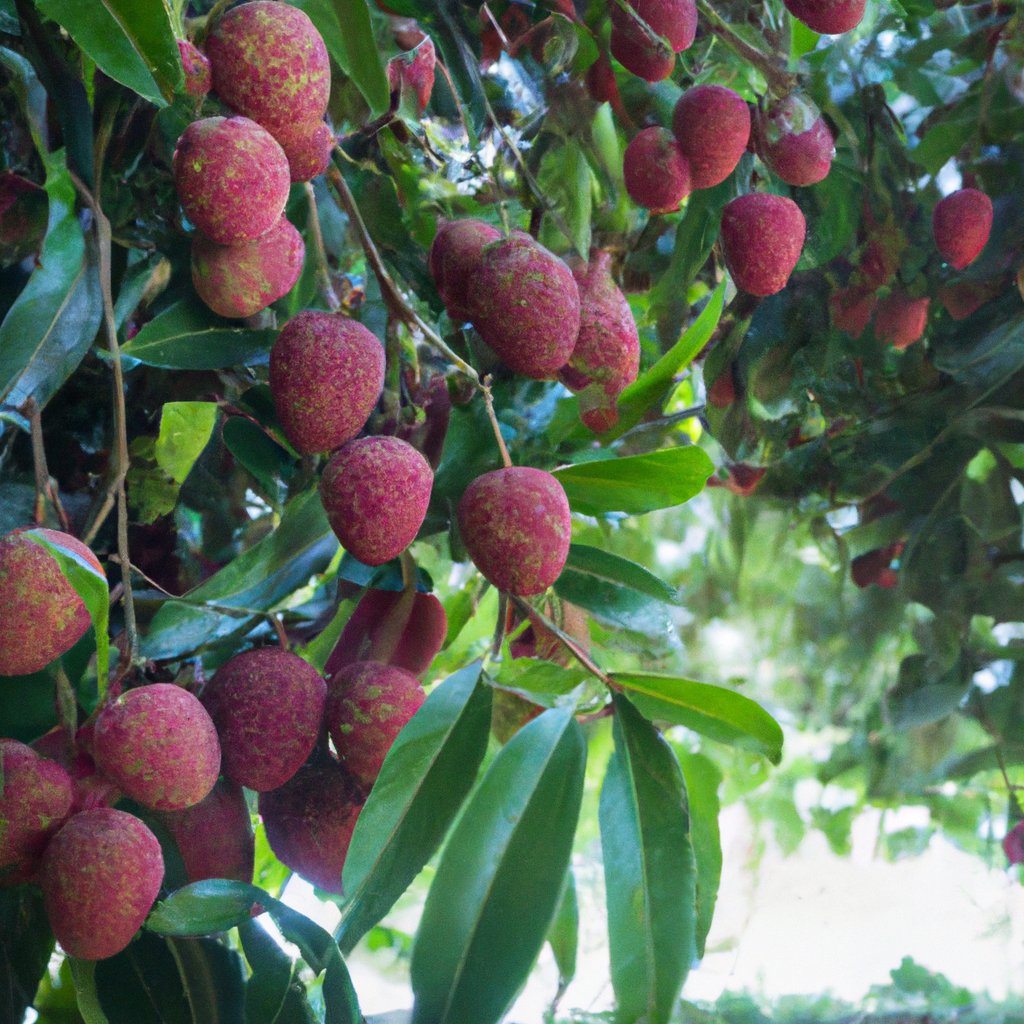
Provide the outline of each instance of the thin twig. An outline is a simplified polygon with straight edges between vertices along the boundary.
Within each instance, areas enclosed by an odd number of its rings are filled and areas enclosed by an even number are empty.
[[[34,513],[35,525],[43,525],[45,518],[45,503],[48,498],[53,507],[63,530],[69,531],[69,520],[56,491],[51,482],[47,465],[41,421],[41,412],[35,399],[30,396],[19,410],[29,419],[36,491]]]
[[[798,76],[786,71],[767,55],[738,36],[717,12],[708,0],[697,0],[698,9],[707,21],[712,32],[720,38],[741,57],[762,72],[771,89],[779,94],[785,94],[793,90],[797,83]]]
[[[290,646],[290,642],[284,626],[283,622],[279,616],[273,613],[267,613],[267,618],[275,632],[279,645],[282,650],[289,650]]]
[[[498,611],[494,633],[491,646],[490,655],[492,659],[499,659],[502,646],[506,632],[508,605],[508,593],[498,590]]]
[[[341,303],[333,287],[323,236],[319,219],[314,187],[311,182],[306,182],[304,186],[310,211],[308,221],[309,230],[312,237],[315,258],[317,262],[318,274],[321,280],[321,293],[330,310],[334,312],[340,309]]]
[[[500,429],[500,425],[495,412],[491,387],[491,379],[489,375],[484,381],[481,389],[483,394],[487,413],[498,445],[504,468],[511,468],[513,464]]]

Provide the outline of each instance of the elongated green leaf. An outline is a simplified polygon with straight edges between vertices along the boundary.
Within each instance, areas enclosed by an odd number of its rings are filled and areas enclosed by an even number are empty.
[[[496,1024],[527,977],[553,919],[566,872],[582,796],[586,751],[584,738],[570,707],[548,710],[521,729],[497,755],[463,813],[444,850],[426,902],[412,954],[411,975],[415,997],[413,1024]]]
[[[486,749],[490,727],[491,689],[480,682],[481,665],[473,664],[450,677],[432,691],[420,709],[395,740],[358,820],[346,858],[342,878],[344,891],[349,895],[336,936],[343,951],[350,951],[361,936],[389,910],[437,849],[471,787]]]
[[[574,666],[566,667],[543,659],[526,657],[503,662],[498,676],[495,681],[501,686],[516,690],[545,695],[564,695],[570,693],[582,682],[591,677],[587,670]]]
[[[564,488],[573,510],[588,515],[599,515],[610,512],[622,512],[636,515],[683,503],[700,492],[714,469],[712,461],[701,449],[691,446],[665,449],[647,454],[600,460],[558,468],[554,474]]]
[[[265,363],[277,332],[270,330],[252,330],[228,327],[197,299],[191,298],[177,302],[143,327],[135,337],[121,348],[122,354],[152,366],[175,369],[212,370],[243,364]]]
[[[559,988],[562,992],[576,975],[579,925],[579,911],[575,878],[571,866],[568,871],[554,920],[548,934],[548,939],[559,973]]]
[[[754,701],[740,694],[722,687],[677,677],[647,673],[613,673],[613,680],[628,691],[631,700],[644,716],[684,726],[718,741],[760,753],[776,764],[781,758],[783,736],[781,728],[773,717]]]
[[[718,790],[722,780],[722,774],[712,760],[703,754],[682,753],[679,758],[685,781],[689,807],[690,838],[695,857],[697,874],[696,891],[697,912],[695,946],[698,959],[704,956],[706,939],[712,922],[721,877],[722,855],[719,821],[720,804]]]
[[[680,600],[678,591],[652,572],[637,563],[597,547],[580,544],[571,544],[566,564],[567,569],[587,576],[592,587],[604,585],[627,588],[663,603],[678,604]]]
[[[252,972],[246,985],[245,1002],[245,1015],[247,1024],[304,1024],[309,1019],[289,1013],[289,995],[297,966],[270,934],[257,921],[249,920],[238,924],[238,932],[246,959]]]
[[[168,402],[162,408],[159,434],[155,446],[155,454],[158,465],[177,483],[182,485],[211,437],[219,411],[215,402]]]
[[[613,983],[620,1022],[667,1023],[695,953],[696,873],[690,837],[687,799],[683,776],[673,752],[651,724],[621,695],[615,695],[614,748],[602,788],[599,809]]]
[[[110,1024],[195,1024],[178,966],[168,943],[161,937],[144,931],[120,953],[98,962],[95,971],[95,989],[99,1004]]]

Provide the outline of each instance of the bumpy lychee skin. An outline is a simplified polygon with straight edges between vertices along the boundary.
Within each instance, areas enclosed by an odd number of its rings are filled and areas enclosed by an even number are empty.
[[[304,182],[309,181],[323,173],[329,165],[335,140],[334,134],[326,123],[321,120],[311,129],[303,127],[301,131],[293,133],[279,133],[279,141],[288,161],[291,182]]]
[[[806,233],[805,218],[796,203],[785,197],[764,193],[752,193],[733,200],[722,210],[721,239],[726,264],[738,288],[754,295],[763,296],[775,294],[784,288],[800,256]]]
[[[785,182],[794,186],[807,186],[821,181],[828,175],[835,152],[834,140],[827,124],[815,105],[803,96],[792,94],[773,103],[758,120],[756,136],[759,154],[772,171]]]
[[[199,802],[211,791],[219,775],[221,751],[215,726],[205,708],[193,694],[175,685],[159,683],[143,686],[127,691],[103,709],[97,717],[93,744],[95,760],[102,771],[116,783],[126,795],[147,807],[159,810],[179,810]]]
[[[862,334],[867,327],[877,303],[877,295],[873,288],[851,285],[837,290],[829,297],[829,307],[834,327],[856,338]]]
[[[49,839],[70,812],[73,804],[74,788],[70,775],[60,764],[42,757],[31,748],[13,739],[0,739],[0,763],[2,767],[3,787],[0,793],[0,886],[22,880],[32,873]]]
[[[508,238],[498,240],[484,247],[478,269],[470,284],[471,320],[482,338],[511,370],[536,379],[551,379],[570,357],[579,331],[580,311],[578,288],[571,272],[564,262],[528,235],[517,233]]]
[[[229,318],[243,318],[253,315],[288,293],[298,279],[304,262],[305,250],[302,236],[283,215],[276,225],[258,238],[223,246],[199,234],[192,241],[191,266],[193,286],[206,305],[219,315]]]
[[[110,808],[97,808],[76,813],[51,840],[43,856],[40,878],[47,915],[57,940],[68,955],[85,960],[98,960],[113,956],[125,948],[141,926],[162,884],[164,868],[159,842],[148,827],[135,816]]]
[[[348,552],[366,565],[381,565],[400,554],[414,539],[425,518],[433,482],[433,472],[422,454],[406,442],[394,437],[373,436],[349,441],[333,455],[324,470],[320,486],[320,495],[332,529]]]
[[[626,190],[634,202],[656,214],[674,212],[690,191],[690,176],[689,165],[670,130],[657,126],[644,129],[631,140],[623,155],[623,171]]]
[[[792,15],[816,32],[828,35],[840,34],[851,30],[859,24],[863,17],[867,0],[784,0],[785,5]]]
[[[425,695],[415,676],[401,668],[372,661],[353,663],[343,668],[332,677],[329,683],[325,722],[341,763],[357,782],[366,790],[372,786],[378,775],[386,755],[398,734],[423,703]]]
[[[619,92],[613,68],[607,54],[603,50],[586,71],[585,80],[587,90],[592,99],[599,103],[606,102],[612,103],[618,100]]]
[[[66,770],[72,781],[74,795],[70,813],[99,806],[114,806],[124,795],[97,767],[91,754],[94,729],[94,721],[90,719],[78,729],[73,744],[69,742],[66,730],[60,724],[32,742],[31,748],[43,757],[56,762]]]
[[[206,41],[206,50],[212,66],[214,89],[222,100],[236,111],[258,122],[274,135],[286,133],[296,125],[312,126],[324,116],[330,93],[330,62],[324,41],[307,15],[296,7],[268,0],[255,0],[232,9],[218,19]]]
[[[474,564],[494,586],[519,596],[528,596],[542,592],[558,578],[567,559],[571,535],[571,516],[564,489],[552,474],[530,467],[507,467],[484,474],[473,481],[463,494],[456,510],[460,534]]]
[[[965,268],[979,256],[987,243],[993,222],[993,204],[986,194],[974,188],[964,188],[945,197],[934,208],[932,221],[934,238],[939,252],[945,261],[958,270]]]
[[[203,692],[202,702],[212,718],[221,741],[223,773],[235,782],[257,791],[265,791],[283,785],[308,758],[316,742],[326,697],[326,682],[313,667],[297,655],[278,648],[267,647],[240,653],[221,666]]]
[[[198,229],[211,240],[224,245],[255,239],[275,226],[282,216],[290,187],[288,160],[280,145],[262,126],[246,117],[211,117],[192,122],[180,136],[173,157],[173,172],[180,201],[187,216]]]
[[[879,340],[892,345],[899,350],[905,349],[922,337],[925,330],[930,301],[928,296],[912,297],[900,289],[894,289],[889,295],[879,301],[875,311],[874,330]]]
[[[460,322],[470,319],[469,288],[485,246],[501,237],[499,230],[480,220],[468,218],[443,222],[438,228],[428,254],[428,268],[451,319]]]
[[[665,41],[653,41],[639,30],[623,30],[613,26],[609,41],[610,52],[615,59],[632,74],[646,81],[654,83],[668,78],[674,69],[676,61],[675,53]]]
[[[305,311],[290,318],[270,350],[269,382],[277,416],[290,443],[300,452],[309,454],[333,450],[353,438],[361,431],[378,400],[384,383],[385,357],[383,346],[376,336],[360,323],[337,314],[317,311]]]
[[[674,63],[674,54],[690,48],[694,40],[697,26],[697,10],[693,0],[628,0],[630,5],[653,32],[668,44],[666,48],[659,47],[635,20],[615,4],[611,6],[612,33],[610,42],[613,55],[631,72],[648,81],[660,81],[671,73]]]
[[[673,112],[673,130],[682,152],[689,162],[691,187],[695,189],[710,188],[725,180],[734,170],[747,147],[751,129],[750,111],[743,98],[727,87],[703,83],[688,90],[678,100]]]
[[[30,538],[38,536],[77,555],[102,576],[102,568],[91,551],[77,539],[64,532],[44,529],[14,531],[0,538],[0,675],[25,675],[40,670],[71,648],[89,628],[91,620],[87,608],[50,553]]]
[[[202,98],[211,90],[212,79],[210,63],[207,57],[194,43],[184,39],[179,39],[177,43],[184,73],[186,94],[198,98]]]

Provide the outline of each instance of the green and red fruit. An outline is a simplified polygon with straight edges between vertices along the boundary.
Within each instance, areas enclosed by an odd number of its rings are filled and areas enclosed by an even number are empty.
[[[188,691],[172,684],[156,683],[129,690],[103,708],[97,716],[93,741],[93,753],[98,766],[126,795],[144,806],[157,810],[179,810],[197,803],[211,791],[219,775],[221,751],[215,726],[199,699]]]
[[[993,221],[993,204],[986,194],[974,188],[964,188],[945,197],[935,206],[932,219],[933,233],[937,249],[944,260],[957,270],[965,268],[979,256],[988,241]]]
[[[195,235],[192,244],[191,270],[193,284],[197,293],[207,306],[219,315],[229,318],[243,318],[253,315],[288,293],[298,279],[304,262],[305,250],[302,236],[283,215],[276,225],[258,238],[229,245],[221,245],[201,235]]]
[[[376,336],[360,323],[342,315],[318,311],[304,311],[291,318],[282,329],[270,352],[269,380],[276,413],[289,442],[300,452],[309,454],[333,450],[353,439],[361,431],[375,406],[383,388],[385,367],[384,347]]]
[[[331,526],[341,543],[352,556],[367,565],[380,565],[399,555],[415,538],[425,517],[433,483],[433,472],[422,454],[406,442],[394,437],[374,436],[349,441],[333,455],[324,470],[320,486],[320,495]]]
[[[792,15],[819,34],[831,35],[842,34],[855,28],[862,20],[866,5],[866,0],[784,0],[785,5]]]
[[[40,879],[46,911],[57,941],[68,955],[82,960],[98,960],[113,956],[125,948],[139,929],[153,904],[163,880],[164,866],[159,841],[140,819],[112,808],[96,808],[75,814],[48,844],[42,860]]]
[[[185,92],[189,95],[198,98],[205,97],[210,90],[212,83],[212,76],[210,62],[204,53],[191,41],[180,38],[177,43],[184,73]]]
[[[202,702],[216,726],[222,750],[222,771],[227,778],[256,791],[266,791],[283,785],[309,757],[318,737],[326,696],[326,684],[322,676],[308,663],[296,655],[280,648],[266,647],[240,653],[221,666],[203,691]]]
[[[792,94],[774,102],[757,120],[756,140],[758,153],[774,174],[790,185],[805,186],[819,182],[828,175],[835,152],[834,139],[828,126],[817,107],[805,97]]]
[[[876,308],[874,322],[875,335],[879,340],[892,345],[899,350],[905,349],[923,336],[926,326],[930,301],[928,296],[914,297],[899,289],[894,289],[889,295],[879,301]]]
[[[471,314],[469,296],[472,279],[476,272],[485,246],[501,238],[501,232],[485,222],[474,219],[461,219],[442,222],[437,230],[428,255],[428,269],[451,319],[457,322],[468,320]]]
[[[644,129],[631,140],[623,154],[623,172],[626,190],[634,202],[656,214],[673,212],[678,209],[682,201],[690,193],[690,175],[688,162],[679,147],[674,135],[670,130],[657,126]]]
[[[323,173],[330,163],[331,155],[336,141],[335,136],[326,122],[320,121],[311,129],[303,127],[302,131],[295,133],[280,133],[279,141],[288,161],[291,182],[304,182],[309,181]]]
[[[835,290],[828,300],[833,326],[855,338],[859,337],[866,329],[876,306],[877,296],[874,288],[852,285]]]
[[[727,87],[703,83],[688,90],[678,99],[673,112],[673,131],[690,168],[690,185],[695,189],[709,188],[725,180],[733,171],[747,148],[751,130],[750,112],[746,102],[735,92]]]
[[[463,494],[457,509],[458,524],[462,539],[474,564],[494,586],[519,596],[529,596],[543,592],[558,579],[567,558],[571,535],[571,516],[564,489],[552,474],[530,467],[507,467],[484,474],[473,481]]]
[[[726,205],[722,213],[721,240],[725,262],[737,287],[753,295],[764,296],[775,294],[784,288],[801,254],[806,232],[805,218],[796,203],[785,197],[764,193],[752,193],[733,200]]]
[[[428,106],[434,83],[436,60],[435,46],[429,36],[425,37],[412,49],[391,59],[387,66],[389,85],[392,90],[406,90],[415,98],[417,111],[421,116]]]
[[[193,122],[182,132],[173,155],[173,171],[179,198],[186,215],[203,235],[223,246],[257,238],[272,229],[281,220],[290,187],[288,160],[278,142],[259,124],[245,117],[210,117]]]
[[[646,81],[655,82],[668,77],[674,68],[675,54],[690,47],[695,37],[697,22],[697,10],[693,0],[628,0],[629,4],[646,25],[655,38],[632,17],[614,3],[611,8],[612,30],[610,40],[611,54],[628,70]]]

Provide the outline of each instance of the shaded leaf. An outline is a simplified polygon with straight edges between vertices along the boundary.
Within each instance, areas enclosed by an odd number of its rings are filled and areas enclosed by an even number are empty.
[[[555,917],[547,936],[559,973],[559,989],[564,990],[576,975],[579,925],[579,910],[575,878],[571,866],[567,872]]]
[[[37,886],[24,885],[0,889],[0,978],[4,979],[0,987],[0,1021],[22,1021],[26,1009],[32,1004],[37,987],[45,974],[54,943],[40,891]]]
[[[720,802],[718,792],[723,774],[707,755],[682,752],[679,757],[684,777],[689,807],[690,840],[694,853],[696,865],[696,920],[695,951],[698,958],[704,957],[706,939],[712,923],[722,871],[722,852],[719,825]]]

